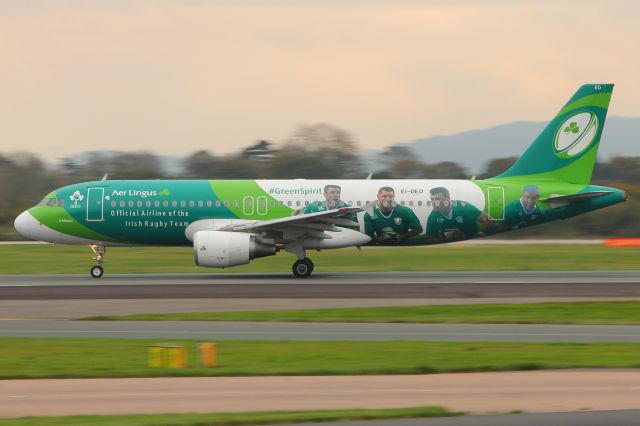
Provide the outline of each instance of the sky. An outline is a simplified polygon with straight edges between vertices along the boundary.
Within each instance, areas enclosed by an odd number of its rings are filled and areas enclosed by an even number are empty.
[[[148,151],[160,155],[185,155],[204,148],[217,155],[235,152],[262,138],[280,144],[300,126],[327,123],[351,133],[363,151],[420,138],[494,126],[518,120],[548,121],[582,83],[616,83],[610,115],[640,117],[640,24],[640,3],[633,1],[358,1],[354,0],[294,1],[118,1],[0,1],[0,152],[31,151],[50,161],[88,150]]]

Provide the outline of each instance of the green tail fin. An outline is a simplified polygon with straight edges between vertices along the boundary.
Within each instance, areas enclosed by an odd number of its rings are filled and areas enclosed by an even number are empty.
[[[546,127],[513,166],[497,178],[528,176],[534,175],[538,178],[548,178],[578,184],[588,184],[591,179],[600,140],[614,84],[588,84],[581,87]]]

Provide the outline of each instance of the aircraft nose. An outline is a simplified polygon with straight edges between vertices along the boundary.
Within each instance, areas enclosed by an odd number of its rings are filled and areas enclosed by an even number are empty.
[[[34,232],[37,228],[38,222],[28,211],[24,211],[15,219],[14,223],[14,227],[18,233],[25,237],[29,239],[34,239]]]

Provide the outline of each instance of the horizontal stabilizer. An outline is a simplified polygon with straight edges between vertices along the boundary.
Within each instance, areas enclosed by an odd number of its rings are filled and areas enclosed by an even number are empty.
[[[540,201],[545,202],[565,202],[569,203],[576,202],[586,202],[591,199],[607,195],[612,193],[614,191],[590,191],[592,192],[579,193],[567,195],[562,195],[552,196],[544,199],[540,199]]]

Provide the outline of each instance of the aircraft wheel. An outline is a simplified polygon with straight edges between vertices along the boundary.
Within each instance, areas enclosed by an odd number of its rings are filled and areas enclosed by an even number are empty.
[[[90,273],[93,278],[101,278],[104,272],[103,267],[99,265],[96,265],[92,267],[91,266]]]
[[[304,258],[296,261],[293,265],[292,269],[294,274],[298,278],[305,278],[311,275],[312,271],[313,273],[314,266],[313,262],[308,258]]]

